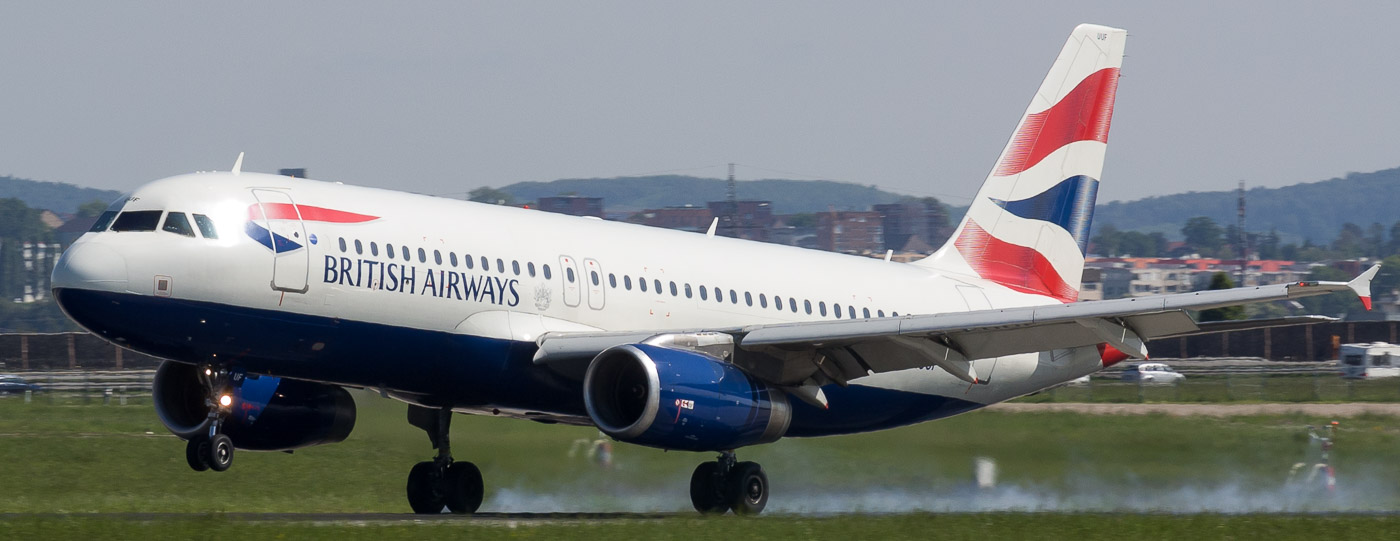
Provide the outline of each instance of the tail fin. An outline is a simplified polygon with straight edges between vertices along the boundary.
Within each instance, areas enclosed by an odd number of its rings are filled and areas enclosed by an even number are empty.
[[[1067,303],[1077,299],[1096,194],[1105,156],[1107,139],[1126,36],[1125,30],[1085,24],[1075,28],[952,238],[935,254],[914,264],[965,274],[973,274],[1016,290],[1050,296]]]

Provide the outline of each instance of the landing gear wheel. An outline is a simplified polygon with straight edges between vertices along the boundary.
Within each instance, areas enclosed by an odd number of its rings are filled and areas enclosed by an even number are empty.
[[[479,469],[472,462],[454,462],[448,466],[444,480],[444,490],[441,491],[445,497],[445,504],[452,513],[461,514],[468,514],[476,512],[483,500],[484,492],[484,482]]]
[[[766,506],[769,489],[767,477],[760,465],[753,462],[740,462],[733,467],[725,480],[727,501],[729,505],[737,515],[756,515],[762,512]]]
[[[439,488],[443,483],[437,466],[433,461],[418,462],[411,470],[406,487],[409,503],[414,512],[418,514],[440,514],[445,504],[445,499]]]
[[[185,456],[188,464],[193,471],[200,472],[208,470],[210,466],[205,457],[208,455],[208,446],[207,439],[202,437],[196,437],[187,441]]]
[[[214,471],[221,472],[228,470],[232,463],[233,459],[234,447],[230,438],[224,434],[216,434],[208,443],[207,451],[204,455],[208,467]]]
[[[729,506],[721,490],[722,483],[718,472],[719,466],[718,462],[706,462],[700,464],[693,472],[690,485],[690,495],[693,506],[699,512],[703,514],[723,514],[729,510]]]

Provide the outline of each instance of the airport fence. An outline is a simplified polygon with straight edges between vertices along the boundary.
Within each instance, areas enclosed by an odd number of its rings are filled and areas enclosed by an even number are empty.
[[[1342,378],[1334,371],[1288,371],[1270,372],[1262,371],[1234,372],[1223,370],[1205,374],[1188,374],[1186,378],[1173,383],[1144,383],[1123,381],[1112,373],[1096,374],[1087,382],[1068,384],[1019,399],[1024,402],[1171,403],[1220,403],[1243,402],[1281,403],[1333,402],[1400,402],[1400,377],[1361,379]]]
[[[12,399],[22,399],[27,402],[94,404],[100,402],[105,405],[126,405],[134,403],[149,403],[151,395],[155,369],[142,370],[100,371],[79,370],[35,371],[17,373],[26,383],[36,386],[37,390],[11,392],[6,397]]]

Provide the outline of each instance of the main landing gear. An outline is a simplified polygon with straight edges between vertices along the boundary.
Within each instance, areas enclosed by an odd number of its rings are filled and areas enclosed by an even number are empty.
[[[433,460],[418,463],[411,469],[406,488],[409,503],[414,512],[420,514],[440,514],[445,506],[452,513],[463,514],[474,513],[481,505],[484,494],[484,483],[479,469],[471,462],[455,462],[450,454],[449,431],[452,412],[449,408],[434,409],[410,405],[408,411],[408,419],[411,424],[424,430],[438,453]]]
[[[754,462],[738,462],[732,450],[720,453],[716,461],[699,464],[692,475],[690,489],[692,503],[697,511],[707,514],[721,514],[732,509],[737,515],[757,515],[765,508],[769,493],[768,479],[761,466]]]
[[[228,470],[232,464],[234,449],[231,439],[225,434],[221,433],[221,425],[232,409],[232,387],[230,382],[243,377],[241,373],[231,374],[227,368],[205,365],[200,367],[199,378],[206,392],[205,404],[208,409],[208,433],[192,436],[186,443],[186,457],[188,465],[195,471],[211,470],[221,472]]]

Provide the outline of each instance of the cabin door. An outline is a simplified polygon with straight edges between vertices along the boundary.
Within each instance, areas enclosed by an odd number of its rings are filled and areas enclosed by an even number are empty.
[[[274,190],[254,189],[252,193],[258,201],[250,218],[250,227],[255,238],[273,250],[273,275],[271,283],[272,289],[285,292],[304,293],[308,290],[309,252],[305,229],[298,209],[288,193]]]

